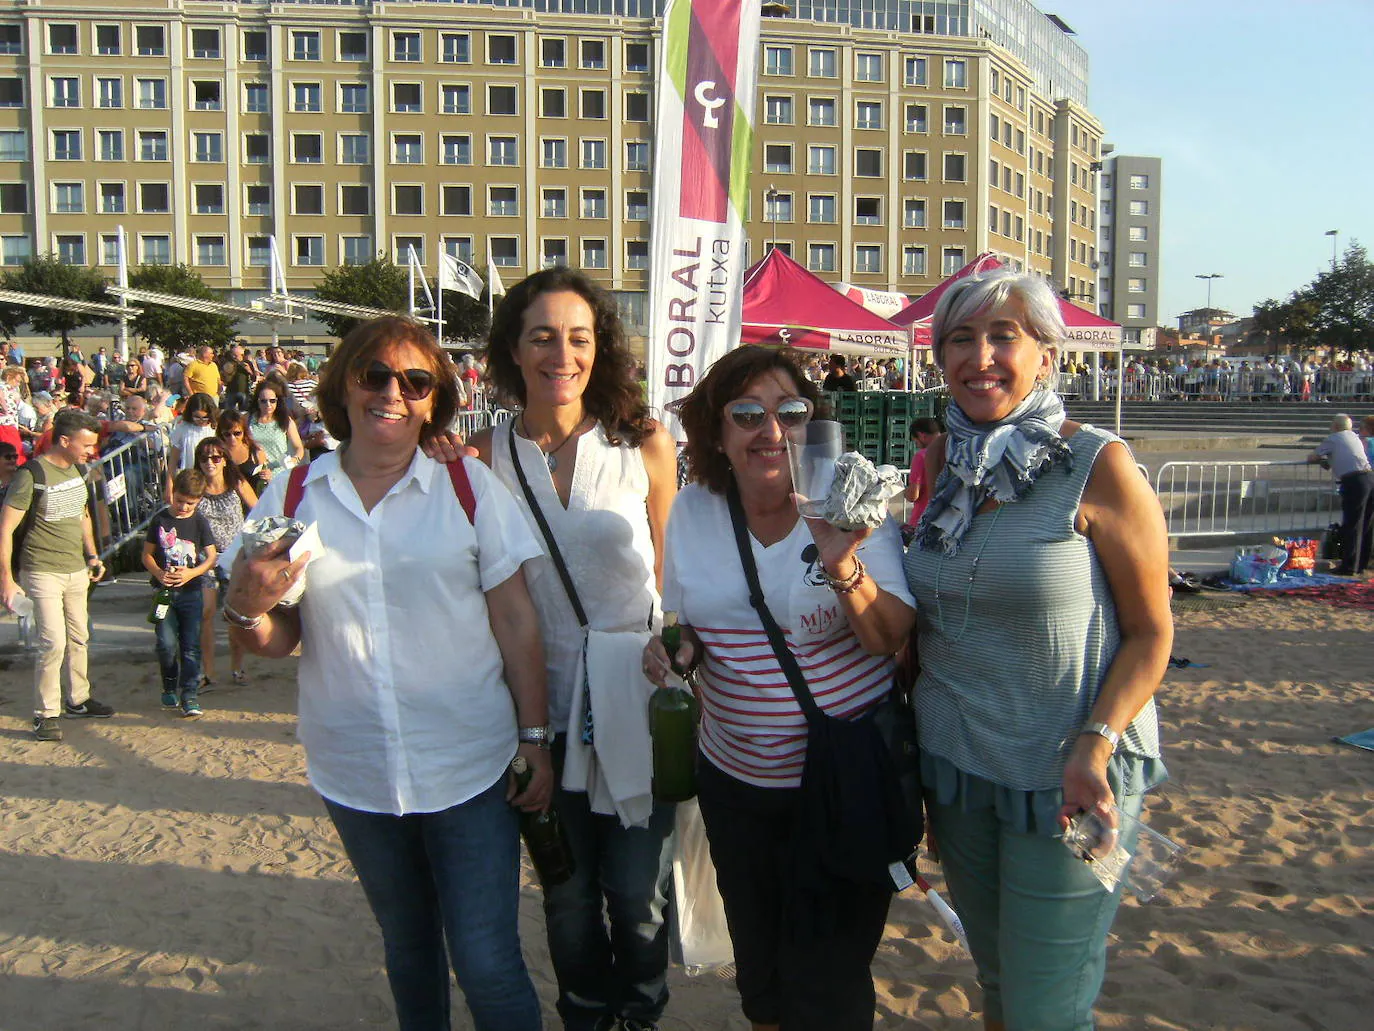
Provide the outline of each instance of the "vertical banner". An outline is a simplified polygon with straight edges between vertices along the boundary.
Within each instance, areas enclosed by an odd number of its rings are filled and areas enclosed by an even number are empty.
[[[745,0],[670,0],[664,15],[659,68],[653,187],[654,206],[651,238],[650,329],[646,349],[649,405],[679,441],[682,427],[665,406],[689,393],[709,365],[739,342],[745,255],[744,221],[752,150],[760,6]]]

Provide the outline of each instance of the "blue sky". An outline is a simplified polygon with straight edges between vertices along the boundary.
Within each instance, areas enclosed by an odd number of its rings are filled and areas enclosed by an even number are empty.
[[[1309,281],[1331,261],[1330,229],[1338,229],[1341,251],[1353,237],[1374,251],[1374,138],[1367,68],[1374,62],[1374,1],[1361,0],[1035,0],[1042,11],[1059,15],[1076,32],[1090,59],[1089,105],[1119,153],[1151,155],[1163,158],[1161,324],[1176,325],[1176,314],[1206,304],[1207,284],[1194,275],[1221,272],[1212,289],[1212,304],[1246,316],[1265,297],[1281,298]]]

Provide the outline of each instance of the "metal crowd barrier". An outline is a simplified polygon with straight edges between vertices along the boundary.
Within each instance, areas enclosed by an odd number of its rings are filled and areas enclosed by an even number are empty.
[[[164,506],[167,477],[168,427],[159,425],[104,455],[91,470],[88,478],[93,494],[94,527],[99,553],[106,562],[128,542],[141,536],[152,519]]]
[[[1141,373],[1128,370],[1124,378],[1122,397],[1127,400],[1173,400],[1362,401],[1374,400],[1374,371],[1317,371],[1310,378],[1297,371],[1276,372],[1260,369],[1231,370],[1198,369],[1181,373],[1149,372]],[[1092,397],[1092,373],[1061,374],[1059,392],[1065,396],[1086,399]],[[1106,401],[1115,398],[1118,379],[1112,370],[1101,372],[1099,396]]]
[[[1219,461],[1215,462],[1169,462],[1160,467],[1155,477],[1155,490],[1163,508],[1170,537],[1236,536],[1256,534],[1285,534],[1320,531],[1339,518],[1340,506],[1332,474],[1318,465],[1301,462],[1273,462]]]
[[[514,414],[506,409],[489,409],[462,411],[457,414],[453,428],[465,440],[477,432],[488,427],[497,425],[509,419]]]

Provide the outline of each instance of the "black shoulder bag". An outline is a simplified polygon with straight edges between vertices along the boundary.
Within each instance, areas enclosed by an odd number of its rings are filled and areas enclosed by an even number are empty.
[[[869,712],[851,721],[830,716],[817,706],[802,672],[764,598],[750,544],[744,512],[736,488],[731,483],[727,495],[733,528],[750,594],[750,603],[759,615],[776,657],[809,724],[804,770],[797,856],[802,886],[822,890],[827,877],[893,889],[889,865],[904,861],[915,849],[923,833],[918,775],[914,719],[902,700],[890,696]],[[904,787],[914,787],[911,799]]]

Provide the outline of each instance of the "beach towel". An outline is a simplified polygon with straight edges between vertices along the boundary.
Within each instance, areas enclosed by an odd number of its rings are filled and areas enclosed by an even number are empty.
[[[1374,751],[1374,727],[1364,731],[1342,737],[1336,737],[1332,739],[1339,743],[1344,743],[1365,750]]]

